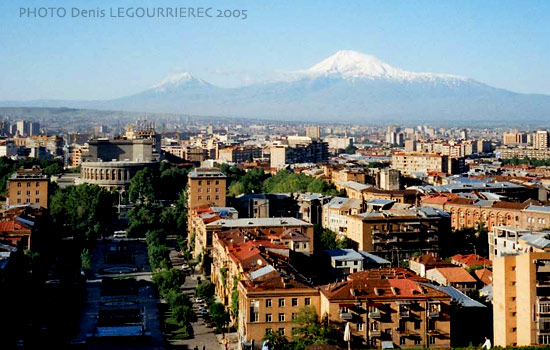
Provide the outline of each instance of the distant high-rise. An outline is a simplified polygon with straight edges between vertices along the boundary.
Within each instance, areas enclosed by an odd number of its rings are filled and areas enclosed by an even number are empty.
[[[314,139],[319,139],[321,135],[320,128],[319,126],[307,126],[306,129],[306,136],[311,138]]]
[[[519,132],[509,132],[503,134],[503,144],[506,145],[524,144],[527,143],[527,136],[525,133]]]
[[[21,121],[17,121],[16,126],[17,130],[21,136],[29,136],[30,134],[30,126],[29,122],[22,120]]]
[[[546,130],[539,130],[533,133],[533,147],[536,149],[546,149],[550,147],[550,136],[548,131]]]
[[[40,123],[38,122],[30,122],[29,125],[29,136],[33,136],[41,134],[40,133]]]

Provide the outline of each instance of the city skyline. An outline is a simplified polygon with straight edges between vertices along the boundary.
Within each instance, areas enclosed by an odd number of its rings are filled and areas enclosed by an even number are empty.
[[[20,18],[20,7],[42,7],[40,0],[0,5],[2,24],[1,41],[7,49],[0,59],[4,72],[0,100],[71,99],[104,99],[121,97],[147,89],[171,75],[186,71],[201,79],[223,87],[234,87],[274,78],[285,71],[304,69],[344,48],[374,55],[384,61],[409,71],[453,74],[468,77],[493,86],[517,92],[550,94],[547,82],[550,70],[544,63],[550,48],[547,36],[548,4],[540,1],[518,2],[468,2],[443,4],[427,1],[411,4],[399,3],[351,2],[342,7],[328,2],[291,4],[287,2],[268,3],[234,2],[224,7],[247,10],[247,19],[181,18]],[[98,1],[94,9],[117,7],[161,6],[149,1],[121,2],[113,4]],[[47,6],[86,9],[91,8],[88,2],[76,1],[69,6],[61,1],[50,1]],[[223,2],[185,2],[186,7],[222,7]],[[182,6],[177,1],[160,4],[166,7]]]

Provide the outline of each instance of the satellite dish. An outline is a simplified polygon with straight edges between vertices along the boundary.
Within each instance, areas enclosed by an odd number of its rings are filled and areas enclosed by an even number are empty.
[[[258,265],[262,265],[262,260],[260,259],[258,259],[257,262]]]

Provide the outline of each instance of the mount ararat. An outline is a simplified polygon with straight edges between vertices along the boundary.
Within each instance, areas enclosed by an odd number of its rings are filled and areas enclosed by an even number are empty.
[[[445,121],[486,121],[490,120],[507,121],[525,120],[532,121],[547,121],[550,114],[550,96],[539,94],[523,94],[492,87],[472,79],[448,74],[420,73],[407,71],[392,66],[372,56],[344,49],[305,70],[289,72],[281,79],[234,88],[219,87],[197,78],[187,72],[170,76],[145,91],[132,95],[110,100],[68,101],[58,100],[12,101],[0,102],[0,106],[53,107],[62,107],[159,113],[171,113],[196,115],[318,121],[332,121],[366,123],[376,121],[406,122]]]

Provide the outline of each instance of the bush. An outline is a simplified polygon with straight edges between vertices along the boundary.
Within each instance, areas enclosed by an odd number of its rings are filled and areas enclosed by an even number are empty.
[[[181,285],[185,282],[185,275],[181,272],[183,271],[173,268],[169,270],[163,270],[159,272],[153,274],[152,280],[157,286],[160,295],[165,298],[168,298],[169,293],[172,289],[180,292]]]

